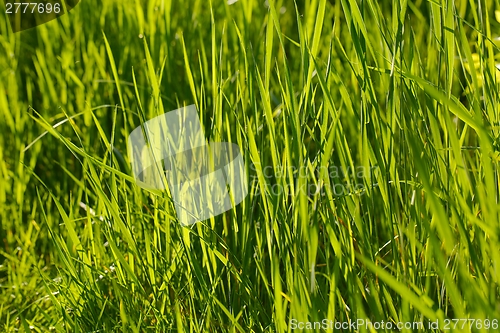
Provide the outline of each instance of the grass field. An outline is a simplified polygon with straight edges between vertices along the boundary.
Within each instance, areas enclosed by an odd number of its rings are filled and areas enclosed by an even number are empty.
[[[355,0],[240,1],[84,0],[68,14],[33,29],[13,34],[3,8],[0,20],[0,332],[280,332],[303,331],[314,332],[500,332],[500,207],[499,202],[500,110],[500,1],[432,0],[395,1]],[[143,189],[135,183],[127,153],[127,134],[148,119],[189,104],[196,104],[207,140],[235,142],[242,150],[250,192],[243,202],[230,211],[187,228],[180,226],[169,193]],[[371,321],[371,325],[337,326],[362,320]]]

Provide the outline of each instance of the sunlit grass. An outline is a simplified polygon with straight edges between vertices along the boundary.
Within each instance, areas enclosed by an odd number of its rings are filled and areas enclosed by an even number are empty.
[[[4,245],[0,251],[0,331],[137,332],[291,332],[291,319],[302,322],[370,320],[374,322],[430,322],[464,318],[500,320],[499,172],[498,38],[500,26],[495,14],[500,8],[497,2],[429,1],[382,3],[371,0],[264,2],[250,0],[178,3],[166,0],[83,2],[66,16],[34,29],[13,35],[3,13],[0,23],[0,236]],[[235,209],[187,229],[180,226],[169,194],[139,188],[134,182],[126,147],[128,133],[143,122],[165,112],[191,103],[197,106],[207,140],[235,142],[243,152],[250,193]],[[456,328],[450,332],[493,332],[484,325],[482,329]]]

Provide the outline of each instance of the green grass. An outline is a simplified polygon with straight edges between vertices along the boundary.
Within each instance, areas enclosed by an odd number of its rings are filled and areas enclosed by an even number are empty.
[[[500,1],[424,0],[393,2],[357,0],[268,1],[240,0],[230,6],[224,1],[83,1],[67,15],[36,28],[13,34],[3,13],[0,24],[0,331],[69,332],[291,332],[293,319],[298,322],[368,320],[375,322],[424,322],[426,332],[440,332],[446,319],[500,320],[500,240],[499,169],[500,154],[499,71]],[[169,193],[141,189],[134,182],[126,147],[128,133],[143,122],[165,112],[195,103],[208,140],[234,142],[242,149],[250,195],[234,209],[189,228],[180,226]],[[448,332],[496,332],[485,325],[453,329],[453,321]],[[429,327],[427,323],[440,319],[440,330]],[[359,327],[359,332],[392,332]]]

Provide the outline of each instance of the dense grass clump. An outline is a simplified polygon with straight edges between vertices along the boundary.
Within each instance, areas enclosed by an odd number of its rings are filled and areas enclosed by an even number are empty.
[[[367,325],[344,328],[346,332],[394,332],[399,323],[401,332],[496,332],[500,323],[500,236],[499,173],[500,149],[499,76],[500,5],[499,1],[431,0],[380,2],[372,0],[253,1],[83,0],[72,12],[39,27],[14,34],[2,9],[0,32],[0,331],[135,332],[289,332],[307,323],[322,322],[309,331],[343,331],[334,325],[362,320],[385,324],[384,328]],[[129,132],[154,116],[194,103],[197,107],[207,140],[234,142],[242,149],[250,194],[236,208],[187,229],[179,225],[169,193],[143,189],[135,184],[126,145]]]

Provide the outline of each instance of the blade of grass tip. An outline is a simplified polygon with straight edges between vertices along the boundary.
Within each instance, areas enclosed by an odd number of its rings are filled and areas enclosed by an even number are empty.
[[[268,13],[267,20],[265,47],[265,67],[264,86],[266,91],[270,91],[269,87],[271,79],[271,64],[273,56],[273,50],[274,28],[272,22],[273,19],[269,17]],[[269,4],[270,7],[275,5],[272,0]]]
[[[141,100],[140,95],[138,89],[138,85],[136,79],[134,68],[132,66],[132,74],[134,89],[136,95],[137,101],[139,108],[139,115],[141,115],[143,119],[140,120],[144,123],[146,120],[144,117],[144,111]]]
[[[21,315],[21,320],[23,327],[26,333],[27,332],[31,332],[32,330],[32,328],[27,322],[24,315]],[[22,311],[18,310],[19,313],[22,313]]]
[[[218,116],[216,118],[215,110],[219,108],[219,90],[217,82],[217,76],[219,72],[217,62],[217,53],[216,32],[216,28],[213,9],[211,0],[210,2],[210,13],[211,35],[211,77],[212,101],[213,105],[214,113],[212,121],[211,130],[213,130],[213,123],[217,124],[216,128],[220,131],[221,130]],[[220,135],[221,134],[217,133],[217,137],[212,138],[216,140],[220,139]],[[221,51],[222,53],[222,46]]]
[[[423,158],[419,160],[415,160],[414,166],[418,171],[419,179],[421,180],[426,196],[427,200],[430,204],[433,215],[431,224],[437,225],[437,229],[447,253],[451,254],[456,243],[455,238],[453,234],[446,214],[440,198],[433,192],[433,186],[430,181],[431,177],[428,171],[429,166],[424,163],[425,159]],[[408,141],[415,152],[422,151],[414,138],[409,137]]]
[[[444,31],[445,42],[447,61],[446,65],[447,67],[447,79],[448,83],[446,88],[448,97],[452,95],[452,88],[455,76],[454,74],[455,54],[455,21],[453,9],[454,9],[454,0],[448,0],[446,4],[445,22],[443,27]]]
[[[305,73],[301,76],[303,76],[308,72],[307,69],[308,64],[306,62],[306,47],[307,43],[306,38],[306,34],[304,31],[303,25],[301,21],[301,15],[296,0],[294,0],[295,18],[297,24],[298,36],[299,40],[298,40],[300,51],[301,64],[300,68],[302,73]]]
[[[326,140],[326,145],[323,149],[323,154],[321,160],[321,169],[320,167],[321,176],[326,186],[326,191],[328,195],[333,209],[335,204],[332,196],[332,192],[330,184],[330,180],[328,170],[330,159],[334,149],[334,142],[337,135],[337,130],[338,122],[340,118],[340,113],[336,109],[335,105],[332,99],[332,94],[328,87],[325,79],[321,73],[317,73],[317,77],[326,100],[324,107],[329,109],[331,112],[332,120],[330,128],[328,130],[329,134]],[[315,67],[319,68],[314,57],[312,57]],[[329,116],[324,116],[327,118]]]
[[[165,56],[162,63],[159,74],[158,79],[158,83],[161,85],[162,80],[164,71],[167,63],[167,58],[168,60],[167,56]]]
[[[78,117],[84,114],[86,112],[81,112],[74,115],[64,119],[57,123],[52,126],[53,130],[54,129],[73,119]],[[24,148],[24,152],[25,152],[30,148],[37,142],[41,139],[47,134],[49,133],[49,131],[45,131],[41,134],[29,144]]]
[[[289,91],[287,92],[293,108],[292,110],[294,118],[295,132],[296,137],[294,141],[299,163],[298,167],[299,173],[297,183],[297,187],[296,196],[298,196],[298,214],[302,226],[301,230],[304,234],[300,236],[307,238],[309,229],[308,226],[309,221],[307,187],[307,172],[304,166],[304,156],[302,142],[302,135],[300,118],[298,110],[294,101],[295,97],[293,91],[293,87],[287,63],[286,52],[285,45],[283,39],[278,16],[276,12],[275,4],[275,0],[269,0],[269,6],[271,14],[277,33],[283,53],[284,58],[283,62],[285,67],[286,78]],[[272,155],[274,168],[276,170],[278,158]],[[272,112],[267,111],[266,112],[266,121],[268,118],[272,118]],[[275,141],[271,141],[273,149],[275,149]]]
[[[300,145],[301,140],[296,139],[292,139],[294,134],[296,138],[300,138],[301,134],[300,120],[299,113],[294,111],[298,109],[293,85],[290,72],[286,58],[286,52],[282,37],[280,26],[276,24],[277,16],[274,5],[273,1],[270,9],[275,27],[278,33],[278,37],[283,54],[284,59],[283,63],[285,71],[284,83],[282,80],[279,71],[277,71],[278,82],[279,82],[281,91],[284,97],[283,99],[284,105],[282,105],[283,118],[285,118],[285,114],[291,112],[292,130],[290,133],[287,126],[283,126],[283,132],[285,148],[285,155],[282,167],[286,170],[290,170],[290,166],[293,166],[294,160],[292,157],[292,141],[294,150],[299,151],[298,160],[302,161]],[[288,188],[286,189],[293,199],[297,197],[296,186],[294,179],[292,172],[284,172],[280,180]],[[297,4],[294,2],[297,17],[297,21],[299,28],[299,38],[303,39],[301,24],[298,12]],[[295,233],[297,230],[297,223],[293,223],[293,229]],[[303,43],[300,43],[301,55],[304,48]],[[288,184],[285,184],[288,178]]]
[[[110,147],[109,145],[110,155],[111,155],[114,147],[115,133],[117,116],[117,112],[119,107],[118,105],[115,105],[113,112],[113,116],[111,130]]]
[[[412,80],[416,83],[426,92],[432,97],[445,106],[449,107],[450,111],[454,113],[458,117],[468,125],[474,129],[478,134],[485,134],[484,126],[471,116],[466,108],[453,96],[448,97],[442,92],[435,87],[428,81],[419,77],[404,71],[400,71],[401,75],[408,78]]]
[[[307,35],[306,37],[309,41],[310,40],[314,32],[314,22],[315,16],[310,14],[317,10],[318,2],[318,0],[313,0],[303,3],[303,8],[300,9],[303,10],[304,18],[302,19],[306,22],[304,22],[305,31]]]
[[[363,43],[365,43],[369,50],[371,54],[374,54],[373,49],[370,42],[371,38],[367,31],[366,24],[365,25],[366,20],[364,19],[362,14],[357,3],[357,1],[353,0],[348,0],[348,5],[342,0],[343,5],[345,10],[347,8],[346,5],[348,6],[350,14],[352,15],[352,20],[354,21],[361,33],[364,38]],[[356,42],[361,46],[361,40],[358,39]],[[363,65],[366,66],[366,63]]]
[[[103,130],[97,117],[94,112],[91,112],[92,118],[94,120],[94,124],[96,127],[100,136],[100,137],[104,144],[104,146],[109,148],[110,147],[110,143],[106,135]]]
[[[57,208],[66,228],[69,235],[74,248],[75,253],[76,253],[83,258],[82,260],[84,264],[84,272],[86,273],[88,282],[92,280],[92,274],[90,270],[91,262],[86,253],[80,241],[79,237],[76,232],[74,222],[69,217],[60,203],[54,195],[50,191],[49,194],[53,200]]]
[[[144,235],[145,239],[146,259],[147,260],[146,264],[148,271],[150,282],[153,288],[153,292],[155,295],[157,291],[155,272],[155,262],[154,264],[151,248],[152,248],[152,244],[149,232],[145,232]]]
[[[73,279],[77,279],[78,275],[75,267],[72,260],[70,258],[69,254],[66,254],[64,250],[60,245],[56,236],[49,223],[47,223],[47,227],[50,235],[54,241],[54,245],[64,266],[65,269],[69,271],[70,274]],[[38,188],[36,188],[37,197],[39,201],[41,211],[45,221],[49,221],[45,210],[43,206],[45,202],[42,199]],[[47,189],[47,187],[39,177],[35,173],[34,176],[37,180],[39,182]]]
[[[126,180],[130,182],[135,182],[134,177],[124,173],[111,167],[88,153],[80,147],[77,146],[61,134],[54,129],[44,118],[35,111],[38,117],[30,115],[31,117],[49,133],[62,142],[71,153],[81,162],[78,156],[80,156],[91,161],[95,164],[109,172],[114,173],[122,179]],[[152,190],[147,191],[158,194],[160,192]]]
[[[121,321],[122,330],[125,331],[129,330],[128,329],[128,318],[125,307],[123,303],[123,300],[120,300],[119,303],[119,310]]]
[[[143,35],[144,35],[144,16],[143,5],[141,0],[135,0],[135,7],[136,13],[135,17],[137,20],[137,21],[139,28],[139,33]]]
[[[108,235],[107,238],[108,243],[112,251],[113,258],[116,263],[116,268],[119,274],[116,275],[120,278],[120,283],[125,285],[129,283],[129,282],[125,276],[123,269],[129,274],[128,276],[135,284],[141,288],[141,291],[144,295],[146,292],[143,287],[134,271],[133,271],[129,262],[128,263],[123,254],[117,246],[114,240],[113,241],[113,236]]]
[[[442,104],[448,107],[450,111],[456,115],[460,119],[476,131],[481,143],[480,148],[482,152],[481,156],[482,166],[484,168],[485,186],[486,187],[478,188],[479,192],[480,202],[484,203],[482,214],[490,221],[494,210],[489,208],[491,205],[485,203],[495,197],[493,196],[488,196],[487,193],[496,193],[495,186],[495,179],[490,154],[494,151],[491,137],[487,132],[482,122],[482,116],[480,113],[476,112],[471,116],[463,104],[453,95],[448,98],[445,94],[433,86],[427,81],[414,75],[404,72],[400,74],[409,78],[415,82],[432,97]]]
[[[114,58],[111,48],[105,34],[103,30],[102,33],[104,39],[106,51],[110,62],[112,72],[115,82],[116,87],[118,92],[120,103],[121,108],[125,110],[125,107],[122,94],[120,82]]]
[[[262,102],[265,113],[265,119],[268,126],[268,133],[270,138],[269,141],[271,154],[274,170],[277,170],[277,166],[279,165],[279,161],[276,148],[276,137],[275,139],[276,132],[274,120],[272,113],[271,104],[269,93],[269,90],[265,89],[260,73],[256,66],[256,76],[259,89],[263,100]]]
[[[286,50],[283,38],[283,35],[281,31],[281,25],[276,10],[276,4],[275,0],[269,0],[269,9],[271,13],[271,17],[275,28],[277,32],[277,34],[283,53],[284,60],[283,62],[284,66],[287,66],[286,54]]]
[[[289,131],[287,126],[283,126],[283,140],[285,147],[284,151],[284,155],[282,163],[282,169],[287,170],[289,165],[291,165],[293,160],[291,156],[291,144],[290,146],[291,139]],[[283,172],[279,180],[283,186],[287,189],[287,193],[285,193],[285,200],[287,200],[288,194],[291,194],[293,198],[295,195],[295,191],[293,179],[293,174]],[[278,71],[278,81],[280,85],[280,88],[284,97],[284,105],[282,105],[282,110],[281,112],[285,113],[284,108],[292,109],[291,105],[292,103],[287,87],[284,87],[282,81],[281,76]],[[295,225],[294,227],[294,233],[296,230]],[[287,183],[287,175],[288,179],[289,183]]]
[[[36,49],[36,57],[34,60],[34,65],[38,73],[38,77],[45,79],[46,84],[45,85],[45,89],[46,93],[49,92],[50,99],[54,101],[58,101],[58,94],[55,88],[58,85],[55,85],[51,75],[44,73],[50,73],[53,71],[49,70],[50,65],[47,62],[49,59],[47,50]],[[43,44],[47,47],[51,47],[49,46],[53,44],[47,42]],[[42,24],[41,29],[43,31],[45,27]]]
[[[319,6],[316,17],[312,44],[309,54],[312,59],[316,59],[318,54],[320,41],[324,23],[324,16],[326,8],[326,0],[321,0]],[[309,86],[313,76],[313,72],[316,66],[309,66],[309,69],[307,77],[307,81],[305,90],[309,90]]]
[[[471,87],[466,72],[468,69],[472,82],[472,87],[475,89],[470,89],[474,96],[471,102],[473,111],[477,112],[477,105],[480,100],[480,85],[478,79],[478,75],[477,70],[475,66],[474,61],[468,39],[465,33],[465,29],[461,20],[459,20],[457,25],[457,29],[459,33],[460,41],[460,45],[462,49],[465,54],[465,62],[461,55],[459,47],[458,51],[460,60],[462,67],[464,71],[464,75],[469,88]]]
[[[412,291],[403,283],[397,280],[396,278],[381,267],[378,266],[370,260],[366,258],[357,252],[356,251],[355,257],[359,260],[371,271],[379,278],[383,281],[392,289],[398,293],[403,299],[407,301],[415,307],[422,315],[431,320],[439,319],[441,321],[444,319],[442,310],[439,310],[436,312],[430,308],[420,296],[416,294]]]
[[[446,287],[447,296],[450,300],[451,306],[453,307],[454,315],[458,318],[466,318],[465,304],[463,295],[459,289],[456,282],[456,278],[452,277],[455,273],[450,272],[449,266],[450,262],[449,256],[444,255],[441,250],[441,243],[434,233],[429,230],[429,241],[431,250],[434,252],[434,257],[437,269],[440,273],[441,278],[443,279],[443,283]],[[467,276],[467,279],[470,279],[470,276]],[[469,266],[469,263],[466,264]]]
[[[239,324],[237,320],[231,312],[231,311],[227,309],[227,308],[217,297],[213,297],[212,300],[216,301],[215,302],[227,317],[231,322],[234,328],[233,327],[233,332],[236,328],[238,332],[248,332],[248,330],[246,330]]]
[[[269,211],[273,209],[268,206],[267,194],[268,192],[266,180],[265,180],[259,153],[257,147],[253,131],[250,124],[247,127],[248,138],[249,150],[252,162],[255,167],[255,170],[257,174],[258,183],[260,188],[260,192],[263,197],[263,203],[267,218]]]
[[[75,157],[79,160],[78,155],[92,162],[110,173],[114,173],[120,178],[127,181],[131,182],[135,182],[134,177],[120,171],[104,163],[98,159],[87,153],[81,148],[77,146],[55,130],[44,118],[31,117],[39,124],[44,128],[47,129],[47,133],[51,133],[55,137],[61,141]],[[159,194],[158,191],[151,190],[148,192]]]
[[[177,328],[177,332],[181,333],[185,333],[183,321],[183,316],[181,312],[180,305],[180,299],[178,298],[176,298],[176,300],[174,304],[175,320]]]
[[[193,74],[191,70],[190,62],[185,43],[183,34],[181,34],[181,42],[183,50],[185,69],[186,69],[186,73],[189,84],[193,98],[196,106],[199,107],[199,102],[197,97],[196,88],[194,82],[194,78]],[[215,89],[215,87],[212,88]]]
[[[223,116],[223,104],[225,97],[223,90],[223,86],[218,85],[217,94],[217,98],[214,102],[214,110],[215,128],[212,131],[215,134],[217,134],[212,138],[215,140],[222,140]],[[225,40],[224,36],[226,28],[226,24],[224,21],[222,29],[222,36],[219,47],[219,67],[217,68],[219,77],[219,82],[224,82],[223,75],[223,66],[222,68],[224,50]]]
[[[144,46],[148,71],[148,75],[151,85],[153,89],[153,97],[155,108],[158,112],[158,114],[164,114],[163,104],[160,98],[160,83],[157,77],[152,58],[147,43],[146,38],[144,38]]]

